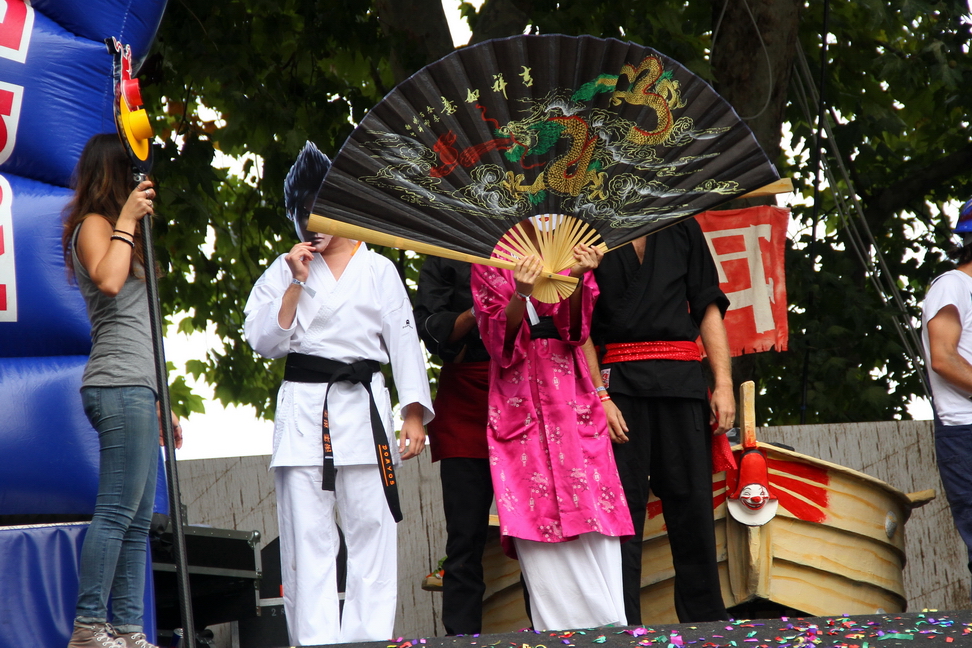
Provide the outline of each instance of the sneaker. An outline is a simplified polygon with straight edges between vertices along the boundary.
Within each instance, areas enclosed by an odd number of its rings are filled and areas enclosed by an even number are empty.
[[[124,640],[115,637],[111,625],[107,623],[83,623],[75,621],[73,632],[67,648],[127,648]]]
[[[147,639],[145,634],[140,632],[134,633],[122,633],[118,635],[118,638],[123,641],[122,648],[160,648],[157,646],[150,643]]]
[[[436,570],[427,575],[423,580],[421,586],[424,591],[442,591],[443,587],[442,580],[444,576],[444,569],[443,567],[446,557],[442,557],[438,562]]]

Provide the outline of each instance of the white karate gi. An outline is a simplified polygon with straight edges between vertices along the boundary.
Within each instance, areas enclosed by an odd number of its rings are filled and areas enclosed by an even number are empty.
[[[395,525],[382,490],[371,426],[368,393],[362,385],[342,382],[332,385],[328,400],[330,432],[337,475],[336,492],[320,490],[322,457],[321,420],[326,383],[297,383],[284,380],[278,393],[271,467],[275,467],[285,611],[292,645],[386,640],[392,637],[397,600],[397,547]],[[314,254],[293,325],[287,330],[279,326],[278,315],[283,295],[293,278],[284,255],[280,255],[255,284],[246,305],[245,335],[252,348],[265,357],[280,358],[294,351],[347,363],[368,359],[391,364],[401,404],[421,403],[426,424],[433,416],[426,369],[409,300],[393,263],[360,245],[337,282],[322,257]],[[393,428],[390,397],[381,372],[372,375],[372,388],[396,465],[401,463]],[[335,571],[338,540],[333,510],[341,519],[348,552],[348,567],[343,618],[339,621]]]

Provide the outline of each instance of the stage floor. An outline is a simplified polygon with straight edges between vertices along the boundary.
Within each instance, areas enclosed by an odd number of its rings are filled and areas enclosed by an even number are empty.
[[[764,619],[636,627],[604,628],[558,632],[543,632],[525,631],[502,634],[417,639],[404,637],[391,641],[347,645],[389,648],[540,648],[596,648],[680,648],[690,646],[695,648],[865,648],[972,647],[972,609],[950,612],[927,612],[886,615]]]

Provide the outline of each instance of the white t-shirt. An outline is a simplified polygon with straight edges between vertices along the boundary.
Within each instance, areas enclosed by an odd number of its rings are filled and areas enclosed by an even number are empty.
[[[952,270],[937,277],[932,283],[925,298],[922,315],[922,339],[936,413],[944,425],[959,425],[972,424],[972,394],[955,386],[934,371],[931,366],[927,328],[928,322],[935,317],[944,306],[953,305],[958,311],[962,327],[962,331],[958,345],[958,352],[964,358],[972,363],[972,277],[959,270]]]

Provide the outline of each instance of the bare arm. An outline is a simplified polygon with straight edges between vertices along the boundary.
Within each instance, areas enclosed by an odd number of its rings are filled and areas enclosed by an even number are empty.
[[[294,279],[305,283],[309,275],[309,265],[314,255],[311,244],[302,242],[295,245],[287,255],[286,260]],[[293,325],[300,296],[303,289],[301,285],[290,283],[285,291],[278,314],[278,323],[281,328],[288,329]]]
[[[465,310],[458,316],[448,339],[449,342],[456,342],[464,338],[476,325],[476,321],[472,309]]]
[[[710,303],[707,307],[700,326],[701,335],[714,377],[715,383],[710,401],[711,415],[710,422],[716,422],[715,434],[723,434],[731,428],[735,420],[735,401],[732,383],[730,354],[727,336],[720,309],[715,303]]]
[[[947,381],[959,389],[972,394],[972,365],[958,353],[958,346],[962,331],[961,319],[957,308],[953,305],[946,305],[928,322],[927,327],[931,368]]]
[[[628,428],[620,410],[611,399],[601,401],[608,423],[611,440],[615,443],[625,443],[630,440],[627,436]],[[596,348],[589,337],[582,346],[583,351],[589,367],[591,378],[596,389],[604,386],[601,378]],[[599,391],[600,395],[608,392]]]
[[[132,259],[135,227],[143,217],[154,213],[151,198],[155,194],[150,181],[143,181],[129,196],[114,226],[103,216],[92,214],[83,221],[78,237],[77,248],[78,257],[95,285],[102,293],[114,297],[120,292],[130,273]],[[112,236],[120,237],[112,240]],[[126,243],[130,239],[132,244]],[[121,231],[116,233],[113,229]]]
[[[182,428],[178,417],[174,412],[170,412],[171,422],[176,449],[180,449],[183,444]],[[159,446],[165,446],[165,441],[164,428],[161,416],[160,406],[158,401],[156,401],[156,409],[159,422]]]
[[[419,403],[413,402],[403,407],[403,424],[399,442],[400,453],[403,460],[414,458],[421,454],[424,449],[426,433],[423,424],[424,407]]]
[[[517,261],[514,271],[515,292],[511,297],[505,309],[506,323],[505,339],[507,343],[515,339],[522,323],[527,301],[519,295],[531,296],[536,281],[542,272],[542,263],[540,259],[531,255]]]
[[[570,276],[580,279],[586,273],[596,268],[603,258],[603,253],[600,249],[583,245],[576,245],[573,251],[575,263],[570,270]],[[581,306],[583,298],[583,287],[581,282],[569,297],[570,329],[571,339],[576,339],[580,336],[581,318]]]

